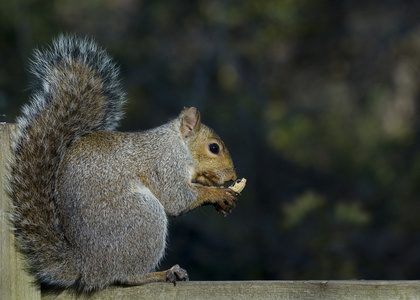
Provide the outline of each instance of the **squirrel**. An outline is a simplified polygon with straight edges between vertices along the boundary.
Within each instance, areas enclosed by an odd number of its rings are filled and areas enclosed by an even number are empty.
[[[238,193],[222,185],[237,178],[233,163],[225,144],[214,131],[202,123],[199,111],[195,107],[184,108],[176,118],[156,128],[138,132],[119,132],[115,130],[123,114],[122,109],[126,99],[119,77],[119,69],[107,53],[90,38],[61,35],[47,49],[35,50],[30,70],[34,78],[30,103],[23,107],[21,116],[16,119],[17,127],[12,146],[13,158],[9,165],[9,193],[13,202],[12,223],[19,248],[27,259],[29,272],[33,274],[39,283],[49,286],[75,289],[83,293],[98,291],[114,284],[138,285],[150,282],[188,280],[188,273],[177,265],[165,271],[155,271],[164,254],[167,237],[168,218],[178,216],[203,205],[214,205],[217,211],[226,214],[235,206]]]

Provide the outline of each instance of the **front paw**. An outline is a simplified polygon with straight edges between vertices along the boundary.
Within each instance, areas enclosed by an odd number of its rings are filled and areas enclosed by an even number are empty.
[[[238,194],[234,191],[228,188],[220,188],[221,196],[221,198],[213,204],[218,212],[223,214],[225,216],[229,213],[230,213],[233,208],[237,199]]]

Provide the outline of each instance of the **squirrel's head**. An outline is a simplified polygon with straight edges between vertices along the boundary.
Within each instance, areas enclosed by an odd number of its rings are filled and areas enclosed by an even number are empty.
[[[194,160],[194,170],[193,181],[210,186],[221,185],[229,181],[233,181],[237,179],[232,160],[228,151],[220,137],[212,130],[201,122],[200,113],[195,107],[186,108],[179,114],[180,122],[180,128],[181,134],[184,140],[188,145]]]

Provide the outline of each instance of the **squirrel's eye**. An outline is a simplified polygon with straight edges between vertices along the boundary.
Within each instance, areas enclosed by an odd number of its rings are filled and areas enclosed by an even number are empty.
[[[217,143],[210,143],[212,144],[208,144],[210,145],[208,146],[211,153],[215,154],[219,154],[220,147],[219,146]]]

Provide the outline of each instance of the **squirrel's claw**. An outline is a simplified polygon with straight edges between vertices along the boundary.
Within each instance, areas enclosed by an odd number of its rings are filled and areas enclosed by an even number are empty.
[[[221,213],[225,216],[227,216],[236,205],[235,202],[236,202],[238,193],[230,189],[226,188],[226,191],[224,197],[218,201],[215,205],[217,212]]]
[[[166,281],[169,282],[173,283],[175,287],[177,279],[178,280],[182,280],[187,281],[190,279],[186,270],[181,268],[179,265],[174,265],[174,266],[167,270],[166,273]]]

